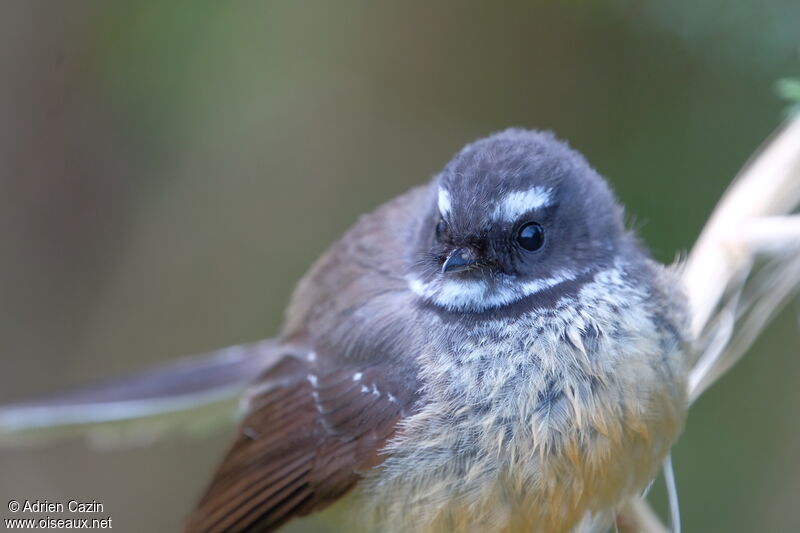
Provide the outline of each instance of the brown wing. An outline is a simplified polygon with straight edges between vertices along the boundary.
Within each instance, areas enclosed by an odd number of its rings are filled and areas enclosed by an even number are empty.
[[[391,435],[398,421],[414,402],[415,390],[408,384],[393,378],[392,373],[376,366],[361,368],[354,366],[322,373],[308,358],[288,356],[258,380],[264,386],[255,388],[249,398],[249,408],[236,439],[186,526],[186,533],[213,532],[266,532],[274,530],[291,518],[321,509],[335,501],[355,485],[361,472],[381,462],[380,450]]]

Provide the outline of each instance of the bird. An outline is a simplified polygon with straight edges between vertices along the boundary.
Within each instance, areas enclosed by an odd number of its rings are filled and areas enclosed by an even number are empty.
[[[316,261],[294,290],[278,337],[259,347],[273,363],[255,373],[241,403],[243,415],[231,445],[185,524],[185,533],[273,532],[294,518],[321,511],[334,504],[345,506],[354,528],[366,531],[437,533],[583,533],[607,531],[624,501],[645,491],[683,428],[688,407],[686,355],[693,343],[687,299],[679,279],[681,264],[659,264],[625,222],[625,212],[607,182],[578,152],[549,132],[511,128],[467,144],[428,183],[414,188],[363,216]]]

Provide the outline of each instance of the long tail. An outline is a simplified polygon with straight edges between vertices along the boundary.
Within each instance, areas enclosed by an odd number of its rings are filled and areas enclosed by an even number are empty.
[[[258,343],[234,346],[217,351],[176,361],[166,366],[149,369],[139,374],[40,399],[0,407],[0,444],[25,444],[68,436],[85,435],[95,444],[103,446],[146,443],[163,434],[176,431],[193,432],[205,431],[234,418],[239,395],[251,381],[281,355],[273,341],[263,341]]]

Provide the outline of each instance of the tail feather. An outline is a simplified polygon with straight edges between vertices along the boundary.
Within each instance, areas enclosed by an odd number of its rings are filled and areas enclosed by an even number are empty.
[[[281,353],[272,340],[234,346],[199,356],[190,357],[134,375],[43,398],[0,407],[0,444],[24,444],[67,436],[84,435],[97,444],[106,445],[147,442],[164,433],[178,431],[202,431],[234,418],[239,396],[250,382],[278,359]]]

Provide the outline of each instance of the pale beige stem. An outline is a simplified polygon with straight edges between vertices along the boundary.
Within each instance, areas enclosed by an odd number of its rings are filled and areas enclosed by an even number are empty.
[[[620,533],[669,533],[669,531],[661,522],[659,518],[647,502],[644,499],[638,498],[629,501],[620,512],[617,521],[617,527]]]
[[[800,118],[796,118],[782,127],[747,163],[721,199],[693,248],[684,267],[682,276],[692,316],[691,329],[698,342],[689,364],[693,364],[688,393],[691,402],[695,401],[705,389],[718,380],[744,353],[768,322],[800,284],[800,215],[788,215],[800,205]],[[643,497],[630,500],[620,513],[618,522],[620,530],[638,533],[664,533],[668,531]],[[771,258],[771,270],[747,285],[755,260],[760,255]]]
[[[685,267],[683,278],[690,304],[693,332],[698,335],[703,332],[731,279],[736,277],[743,265],[748,265],[751,254],[737,230],[747,221],[761,217],[788,214],[800,203],[800,119],[795,119],[787,124],[768,141],[745,166],[720,201],[706,224],[690,254]]]

